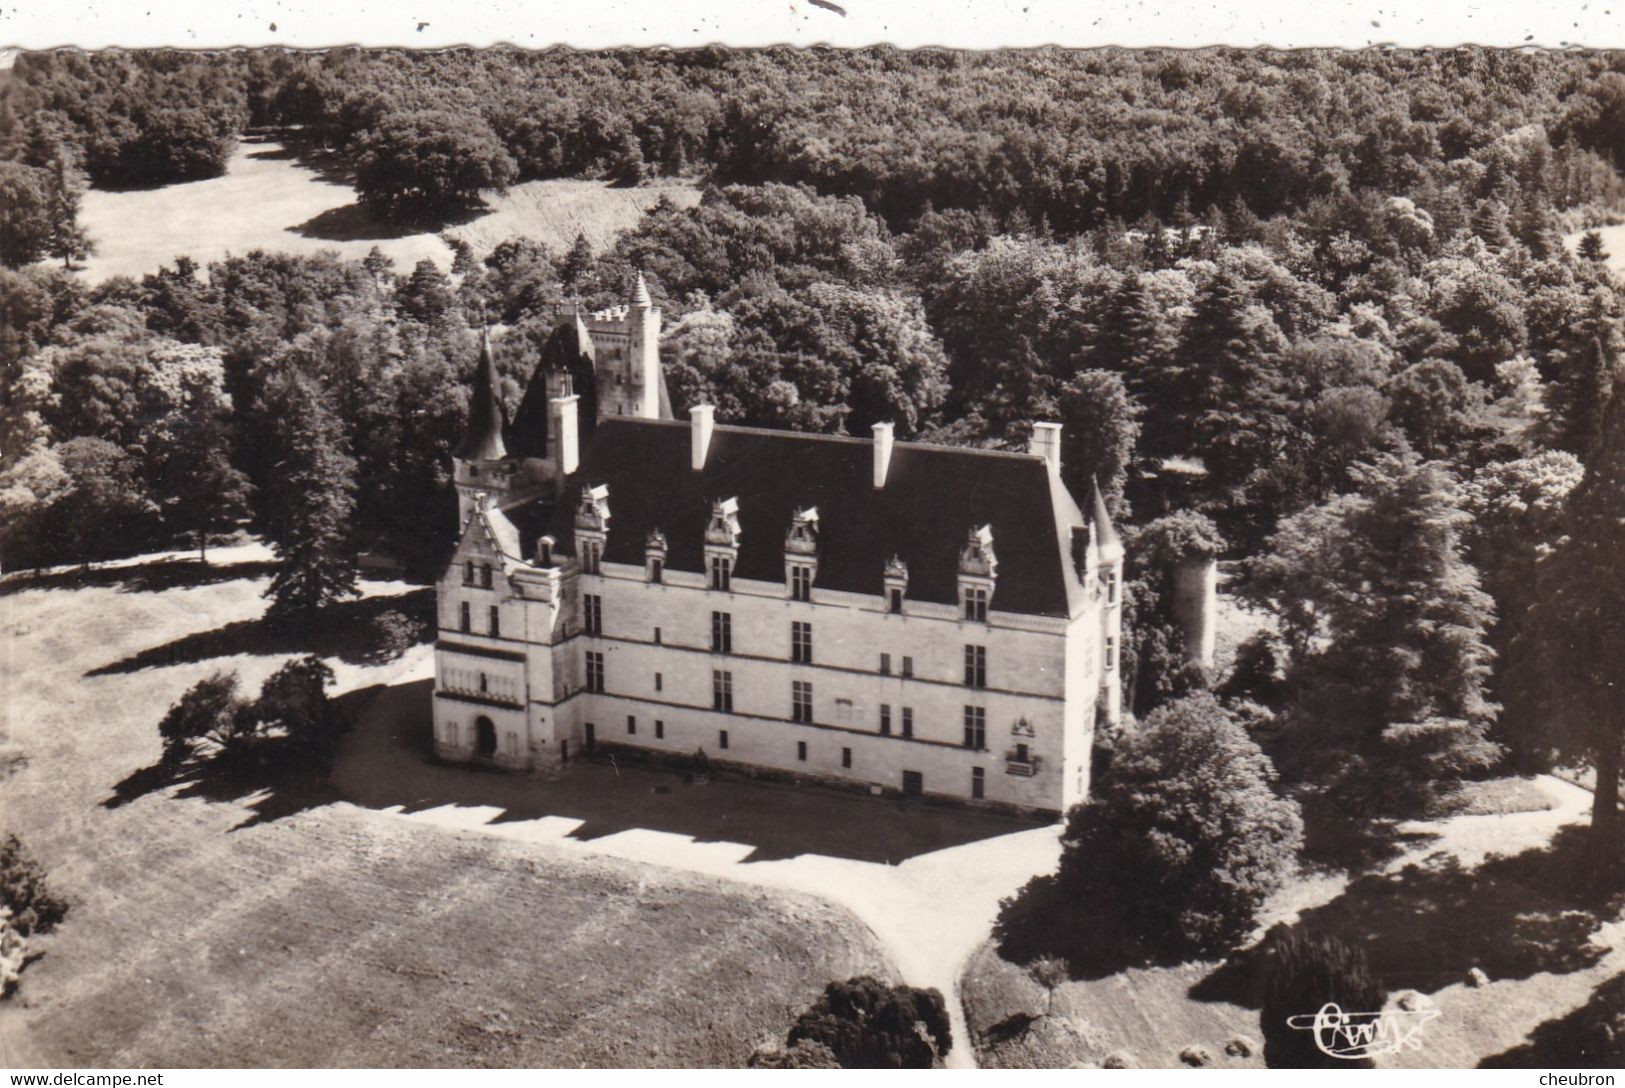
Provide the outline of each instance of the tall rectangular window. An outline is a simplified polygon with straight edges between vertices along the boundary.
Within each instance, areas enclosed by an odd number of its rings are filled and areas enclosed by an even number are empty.
[[[812,663],[812,634],[810,622],[792,621],[792,662],[807,664]]]
[[[581,562],[583,574],[599,575],[601,567],[601,542],[593,540],[586,540],[581,542]]]
[[[800,740],[797,744],[797,757],[799,761],[807,761],[807,743]]]
[[[1117,667],[1117,640],[1116,636],[1107,636],[1105,643],[1105,667],[1108,671]]]
[[[985,798],[985,768],[977,767],[972,769],[972,799],[981,799]]]
[[[656,625],[653,629],[653,643],[658,646],[663,644],[662,639],[662,628]]]
[[[898,588],[892,588],[888,590],[888,604],[889,612],[893,614],[901,614],[903,610],[903,591]]]
[[[879,670],[882,675],[890,675],[891,671],[891,655],[888,653],[881,653]]]
[[[471,632],[471,606],[469,601],[463,601],[460,605],[460,631],[467,633]]]
[[[908,678],[912,677],[914,672],[912,656],[905,655],[902,659],[902,664],[901,673],[903,677]]]
[[[987,619],[988,593],[986,587],[971,586],[965,589],[965,619],[984,623]]]
[[[811,567],[799,564],[795,564],[790,567],[792,599],[805,602],[810,601],[813,572]]]
[[[901,736],[905,738],[912,738],[914,730],[913,708],[904,706],[901,710]]]
[[[792,721],[799,723],[809,723],[813,722],[812,701],[812,683],[807,681],[792,681]]]
[[[729,734],[727,730],[719,730],[719,747],[725,750],[729,748]]]
[[[1104,576],[1106,592],[1107,604],[1110,605],[1118,603],[1120,592],[1120,579],[1115,568],[1108,568]]]
[[[964,706],[964,747],[979,750],[986,749],[986,708],[971,706]]]
[[[842,768],[852,768],[852,749],[849,747],[843,747],[842,752]]]
[[[713,709],[718,711],[732,712],[733,708],[732,672],[721,670],[713,670]]]
[[[661,583],[663,580],[663,560],[657,557],[653,557],[649,559],[648,568],[648,581],[652,583]]]
[[[637,721],[635,715],[628,715],[627,720],[627,733],[630,735],[636,735],[637,731]]]
[[[890,704],[881,704],[880,709],[880,733],[883,735],[890,735],[892,731],[892,709]]]
[[[600,596],[595,594],[583,594],[583,626],[586,634],[596,636],[602,634],[602,601]]]
[[[586,691],[596,693],[601,693],[605,690],[604,663],[604,654],[596,651],[587,651],[585,656],[586,660]]]
[[[656,719],[654,724],[655,736],[656,739],[664,739],[664,725],[663,720]]]
[[[464,581],[464,585],[472,587],[475,583],[475,566],[472,560],[465,561]]]
[[[493,605],[488,608],[489,624],[489,632],[491,636],[496,637],[500,636],[500,611],[499,606]]]
[[[964,682],[967,687],[982,688],[987,687],[986,676],[986,647],[967,644],[964,648]]]
[[[663,674],[657,671],[654,675],[654,688],[657,693],[663,690]]]
[[[710,588],[722,591],[729,591],[731,587],[731,559],[723,555],[712,555],[710,563]]]
[[[721,653],[731,653],[731,614],[726,612],[713,611],[711,615],[711,651]]]
[[[481,587],[487,589],[492,588],[492,566],[488,563],[484,563],[481,568]]]

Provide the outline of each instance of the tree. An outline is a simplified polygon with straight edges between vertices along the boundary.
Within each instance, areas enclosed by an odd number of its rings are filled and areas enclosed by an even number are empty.
[[[61,922],[69,909],[68,904],[49,890],[43,869],[14,834],[8,834],[0,845],[0,904],[11,909],[9,925],[25,937],[49,932]]]
[[[157,729],[164,745],[163,756],[165,763],[172,765],[182,762],[197,742],[206,739],[222,742],[233,733],[237,719],[242,714],[245,703],[239,693],[238,678],[235,673],[217,672],[193,685],[169,708]]]
[[[1329,1057],[1316,1046],[1313,1032],[1288,1025],[1289,1017],[1311,1017],[1329,1002],[1349,1013],[1379,1012],[1384,1007],[1386,992],[1371,976],[1364,952],[1333,937],[1317,936],[1277,926],[1262,944],[1258,966],[1260,1021],[1264,1037],[1264,1058],[1270,1068],[1372,1068],[1370,1059],[1353,1060]]]
[[[1500,750],[1483,737],[1497,710],[1485,691],[1493,655],[1485,637],[1493,618],[1493,601],[1481,590],[1477,572],[1462,554],[1461,533],[1466,520],[1454,482],[1442,467],[1407,454],[1386,456],[1354,472],[1358,489],[1285,520],[1268,542],[1266,553],[1249,564],[1243,592],[1278,616],[1285,648],[1290,744],[1280,755],[1283,770],[1298,781],[1311,780],[1336,789],[1349,813],[1407,814],[1430,806],[1438,790],[1494,763]]]
[[[136,458],[110,442],[95,438],[74,438],[56,448],[58,460],[70,483],[45,516],[45,534],[64,554],[64,558],[79,561],[86,569],[93,561],[135,553],[150,539],[157,511],[146,490]]]
[[[395,221],[451,215],[477,202],[482,189],[504,190],[517,174],[516,164],[479,113],[420,110],[388,113],[358,139],[355,184],[360,202],[385,218]]]
[[[346,450],[341,425],[325,404],[325,394],[308,378],[294,371],[281,380],[270,396],[277,428],[273,482],[267,486],[266,532],[280,561],[266,594],[273,599],[267,614],[273,620],[310,621],[319,610],[339,600],[356,595],[357,570],[351,537],[355,484],[355,462]]]
[[[1105,370],[1080,371],[1062,389],[1058,400],[1062,426],[1062,472],[1073,495],[1088,495],[1090,479],[1098,484],[1112,516],[1120,519],[1125,512],[1123,494],[1139,435],[1141,408],[1130,395],[1121,375]]]
[[[29,264],[50,253],[50,239],[49,194],[50,180],[48,171],[13,161],[0,161],[0,263],[13,267]]]
[[[52,165],[46,192],[46,210],[48,229],[46,251],[50,256],[61,259],[65,270],[72,270],[73,261],[87,257],[94,250],[87,234],[78,221],[84,183],[77,171],[71,170],[60,149]]]
[[[593,264],[593,250],[583,231],[579,233],[559,264],[558,276],[567,292],[577,295],[584,293]]]
[[[228,422],[229,400],[217,386],[193,382],[187,390],[182,408],[169,419],[156,440],[158,492],[169,525],[190,535],[199,549],[200,561],[206,562],[209,533],[230,528],[247,512],[253,485],[231,462],[231,434]]]
[[[799,1018],[787,1037],[792,1050],[810,1044],[820,1044],[833,1053],[842,1068],[934,1068],[952,1047],[951,1027],[942,994],[935,989],[922,989],[904,985],[889,986],[870,976],[859,976],[845,982],[829,983],[819,1001]]]
[[[1156,710],[1117,746],[1110,767],[1088,800],[1069,812],[1057,882],[1067,916],[1052,919],[1052,925],[1070,927],[1079,948],[1114,956],[1129,948],[1145,961],[1164,962],[1226,953],[1252,930],[1260,907],[1294,869],[1303,826],[1296,804],[1274,793],[1275,772],[1268,758],[1212,694],[1200,691]]]
[[[1604,246],[1600,233],[1596,230],[1588,230],[1583,234],[1577,249],[1577,255],[1582,259],[1594,262],[1601,262],[1606,261],[1608,254]]]
[[[1625,740],[1625,686],[1619,683],[1613,666],[1625,631],[1625,583],[1619,576],[1619,527],[1625,515],[1625,412],[1616,399],[1609,409],[1598,451],[1565,504],[1564,535],[1538,563],[1538,592],[1515,646],[1509,695],[1516,692],[1524,728],[1541,729],[1560,753],[1588,761],[1596,776],[1591,817],[1591,847],[1600,864],[1617,865],[1625,848],[1619,807],[1622,745]]]
[[[1224,551],[1225,541],[1210,518],[1191,511],[1179,511],[1157,519],[1130,533],[1126,548],[1123,624],[1125,639],[1122,666],[1129,706],[1142,715],[1167,701],[1208,685],[1209,679],[1202,668],[1189,660],[1184,627],[1174,609],[1175,577],[1181,565],[1190,561],[1211,561]]]
[[[424,258],[415,265],[410,276],[396,285],[395,303],[402,316],[424,323],[433,323],[444,319],[455,308],[455,298],[450,289],[450,281],[430,258]]]

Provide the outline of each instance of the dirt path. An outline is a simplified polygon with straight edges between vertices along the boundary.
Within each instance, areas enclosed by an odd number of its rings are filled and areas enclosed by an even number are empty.
[[[1053,870],[1059,855],[1058,825],[994,824],[974,839],[932,848],[927,836],[942,829],[934,820],[976,824],[974,813],[899,811],[895,803],[851,795],[823,798],[815,791],[718,780],[705,787],[670,786],[676,776],[661,770],[577,764],[552,782],[529,777],[484,775],[428,763],[409,738],[422,735],[427,686],[416,682],[432,676],[432,659],[420,649],[399,679],[369,706],[334,770],[334,784],[342,795],[411,820],[706,874],[763,886],[811,893],[847,909],[869,925],[882,941],[906,983],[939,989],[948,1000],[955,1041],[947,1065],[966,1069],[976,1064],[958,992],[960,971],[990,931],[1000,902],[1033,875]],[[921,819],[918,837],[928,845],[914,853],[899,841],[897,862],[838,855],[841,836],[846,836],[859,856],[873,844],[863,840],[886,834],[879,821]],[[780,846],[765,851],[760,844],[779,841],[789,830],[765,825],[817,820],[833,836],[829,854]],[[615,795],[602,807],[618,817],[610,833],[600,833],[591,790]],[[716,824],[718,810],[734,811],[737,839]]]

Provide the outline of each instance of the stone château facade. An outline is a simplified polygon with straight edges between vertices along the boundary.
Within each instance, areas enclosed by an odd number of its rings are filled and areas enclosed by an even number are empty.
[[[629,305],[560,323],[511,424],[501,408],[488,347],[482,344],[467,435],[453,456],[461,531],[456,553],[438,588],[434,744],[440,757],[522,770],[549,770],[598,745],[624,746],[863,787],[1055,813],[1086,796],[1094,723],[1120,716],[1118,661],[1123,551],[1097,492],[1086,515],[1060,480],[1060,425],[1036,424],[1029,454],[899,443],[886,423],[863,439],[718,425],[709,405],[673,421],[657,354],[660,317],[640,279]]]

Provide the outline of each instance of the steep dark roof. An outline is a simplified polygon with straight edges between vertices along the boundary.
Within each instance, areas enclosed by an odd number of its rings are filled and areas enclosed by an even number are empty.
[[[517,457],[547,457],[549,447],[549,409],[546,377],[548,373],[561,372],[570,375],[570,388],[579,398],[577,406],[578,434],[583,441],[593,432],[597,416],[597,394],[592,342],[578,316],[559,323],[543,346],[540,361],[532,374],[509,433],[508,449]]]
[[[471,460],[497,460],[507,455],[503,434],[506,424],[506,416],[498,394],[498,383],[487,334],[482,330],[480,356],[475,372],[469,407],[469,422],[464,437],[454,453],[455,457]]]
[[[815,505],[820,513],[818,586],[863,594],[882,594],[884,562],[896,554],[909,565],[909,598],[956,605],[959,556],[970,528],[991,524],[998,567],[993,607],[1007,611],[1065,617],[1083,592],[1070,562],[1071,527],[1088,525],[1081,510],[1037,456],[901,443],[894,445],[886,487],[872,488],[872,441],[717,425],[704,471],[690,470],[690,424],[619,417],[602,420],[548,525],[562,555],[574,555],[573,516],[582,486],[608,484],[611,518],[606,560],[641,565],[648,531],[660,527],[668,539],[668,567],[702,572],[704,532],[713,499],[738,498],[741,532],[737,577],[773,581],[784,579],[784,541],[795,510]],[[528,523],[527,549],[540,527]]]

